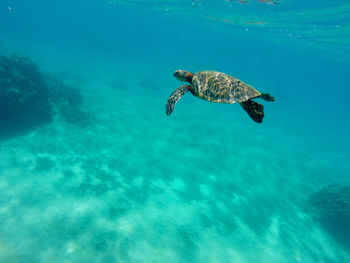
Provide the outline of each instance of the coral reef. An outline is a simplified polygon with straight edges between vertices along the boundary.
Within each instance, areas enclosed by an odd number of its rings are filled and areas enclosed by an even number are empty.
[[[68,103],[73,106],[80,106],[83,100],[83,98],[79,90],[70,86],[69,86],[62,82],[61,78],[57,77],[53,75],[45,75],[45,82],[50,95],[50,100],[51,98],[52,103],[57,104],[62,103],[60,102],[65,101]]]
[[[54,105],[54,107],[61,116],[64,121],[78,125],[81,127],[85,127],[91,124],[91,116],[87,113],[81,110],[81,105],[83,101],[82,96],[78,89],[76,89],[65,84],[59,79],[53,76],[46,76],[45,79],[50,95],[51,100]]]
[[[80,126],[82,128],[84,128],[88,126],[92,123],[91,115],[83,111],[78,107],[73,104],[69,103],[69,101],[67,100],[61,100],[59,104],[58,105],[58,110],[64,121]]]
[[[317,192],[310,197],[308,209],[309,214],[314,218],[338,241],[347,248],[350,249],[350,186],[341,186],[334,184],[326,187]]]
[[[13,56],[9,58],[0,55],[0,128],[0,138],[6,137],[20,133],[31,131],[33,128],[50,122],[52,118],[52,107],[50,103],[50,95],[45,83],[43,74],[39,70],[38,66],[33,63],[28,59],[20,56]]]
[[[47,76],[42,73],[37,65],[27,58],[15,55],[10,57],[0,56],[0,140],[6,139],[32,131],[41,126],[51,122],[55,113],[60,113],[65,121],[85,126],[90,123],[89,115],[85,113],[79,108],[82,102],[82,96],[78,89],[73,88],[66,85],[60,80],[52,76]]]

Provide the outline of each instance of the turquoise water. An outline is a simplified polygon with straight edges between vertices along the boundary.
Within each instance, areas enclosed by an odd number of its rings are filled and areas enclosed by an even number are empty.
[[[80,91],[83,98],[81,108],[91,119],[89,126],[67,121],[58,113],[51,121],[19,136],[14,135],[0,141],[0,262],[240,262],[350,262],[350,245],[346,230],[350,221],[344,221],[332,231],[308,212],[309,197],[330,184],[350,186],[349,113],[349,73],[350,7],[348,1],[278,1],[274,4],[257,1],[115,1],[91,0],[81,1],[5,0],[0,3],[0,55],[9,56],[13,53],[28,57],[46,74],[51,74]],[[191,71],[216,70],[230,74],[275,97],[276,101],[272,103],[259,100],[265,107],[264,124],[254,123],[239,105],[210,103],[196,98],[189,93],[180,100],[171,116],[165,115],[165,104],[169,95],[182,84],[171,75],[177,68]]]

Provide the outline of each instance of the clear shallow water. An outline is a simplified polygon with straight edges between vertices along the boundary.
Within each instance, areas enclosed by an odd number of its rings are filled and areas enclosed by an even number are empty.
[[[111,4],[103,1],[48,2],[39,0],[28,3],[9,1],[2,4],[0,14],[0,49],[2,54],[19,53],[30,57],[46,72],[59,74],[64,81],[80,88],[84,98],[83,108],[93,116],[93,125],[84,128],[64,121],[58,115],[52,123],[23,136],[0,142],[0,262],[317,262],[347,262],[350,258],[348,248],[304,211],[309,195],[331,183],[349,185],[349,109],[347,105],[349,60],[346,56],[344,31],[336,33],[332,45],[277,34],[278,28],[270,24],[268,31],[241,23],[222,23],[225,12],[234,17],[239,16],[229,10],[239,10],[240,21],[250,21],[259,15],[283,25],[282,32],[288,28],[277,12],[290,13],[297,9],[310,13],[305,18],[308,22],[322,10],[340,10],[347,2],[315,2],[308,5],[293,1],[272,5],[252,1],[243,4],[218,1],[216,7],[204,1],[201,7],[193,9],[192,3],[174,2],[167,11],[156,1]],[[266,118],[261,126],[252,122],[239,106],[204,102],[188,94],[181,99],[171,117],[166,117],[164,108],[168,95],[181,84],[172,77],[172,72],[179,68],[195,71],[213,69],[232,74],[262,91],[270,92],[278,99],[273,103],[264,103]],[[316,35],[325,38],[331,23],[327,20],[317,20],[317,25],[322,28]],[[333,15],[342,28],[347,26],[349,18],[337,11]],[[290,15],[295,31],[307,34],[300,21]]]

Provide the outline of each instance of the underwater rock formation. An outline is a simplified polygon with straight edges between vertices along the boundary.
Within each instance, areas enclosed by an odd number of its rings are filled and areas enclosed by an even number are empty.
[[[50,96],[44,80],[44,76],[36,65],[28,59],[20,56],[13,56],[9,58],[0,55],[0,139],[23,133],[32,130],[33,128],[50,122],[52,118],[52,107],[50,103]]]
[[[78,107],[73,104],[71,104],[66,100],[61,100],[58,106],[59,113],[60,113],[64,121],[77,125],[83,128],[89,126],[92,122],[91,115],[83,111]]]
[[[0,141],[8,138],[30,132],[41,126],[51,122],[55,113],[60,113],[66,121],[75,123],[79,125],[85,125],[89,124],[89,115],[81,111],[79,107],[82,101],[82,96],[78,89],[73,88],[66,85],[60,80],[51,76],[47,76],[42,73],[37,65],[27,58],[15,55],[10,57],[0,56]]]
[[[156,81],[151,78],[141,78],[138,82],[138,86],[142,88],[142,89],[155,90],[160,90],[161,88],[160,84],[156,82]]]
[[[46,76],[45,80],[49,91],[51,100],[54,105],[54,107],[61,116],[64,121],[78,125],[82,127],[85,127],[91,124],[91,116],[85,112],[80,109],[83,99],[81,94],[78,89],[73,88],[65,84],[57,78],[53,76]]]
[[[53,104],[58,104],[63,101],[65,101],[71,105],[78,106],[80,106],[83,100],[82,96],[79,90],[63,83],[59,78],[52,75],[45,75],[45,82],[50,95],[50,98]]]
[[[348,249],[350,250],[350,186],[341,186],[334,184],[335,185],[330,185],[317,192],[310,197],[308,209],[309,214],[323,226],[334,238]]]

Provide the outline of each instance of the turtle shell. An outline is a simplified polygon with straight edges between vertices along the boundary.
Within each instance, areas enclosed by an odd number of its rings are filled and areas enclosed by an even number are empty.
[[[194,74],[192,81],[193,88],[192,93],[199,98],[213,102],[222,103],[240,103],[248,100],[249,99],[257,97],[262,94],[249,85],[243,82],[238,79],[226,74],[214,71],[201,71]]]

